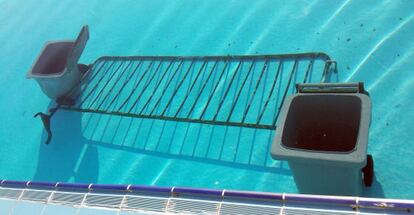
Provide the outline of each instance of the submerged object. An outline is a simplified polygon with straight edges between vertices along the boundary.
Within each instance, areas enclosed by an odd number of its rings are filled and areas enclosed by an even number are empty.
[[[27,77],[34,78],[39,83],[44,93],[56,101],[57,105],[49,109],[48,113],[39,113],[35,115],[40,117],[48,134],[47,143],[51,140],[53,131],[51,124],[59,125],[51,120],[56,111],[61,110],[161,120],[208,124],[222,126],[233,126],[260,129],[276,130],[276,120],[285,99],[291,93],[296,81],[307,83],[313,81],[327,82],[332,72],[336,72],[336,64],[327,54],[319,52],[286,54],[252,55],[196,56],[105,56],[101,57],[91,64],[89,68],[76,63],[89,37],[88,28],[84,25],[76,41],[69,43],[55,44],[56,47],[47,45]]]
[[[89,39],[89,33],[88,26],[83,26],[76,40],[58,41],[47,42],[34,64],[27,74],[27,78],[34,79],[36,80],[44,93],[51,99],[57,99],[60,97],[65,96],[79,83],[82,76],[88,69],[88,66],[84,65],[78,65],[78,61],[86,45],[87,40]]]
[[[371,118],[371,101],[369,95],[365,90],[362,83],[322,83],[318,84],[297,84],[297,93],[286,100],[283,106],[271,151],[272,158],[280,160],[287,160],[292,171],[297,187],[301,193],[333,195],[361,195],[363,183],[369,187],[372,183],[374,173],[372,156],[367,154],[368,134]]]
[[[74,105],[77,94],[77,88],[83,75],[89,70],[89,66],[77,63],[84,49],[89,38],[89,34],[88,25],[83,26],[76,40],[55,41],[47,42],[34,64],[27,74],[27,78],[36,80],[43,92],[50,98],[55,100],[59,104],[58,107],[51,109],[49,114],[39,112],[34,115],[34,117],[40,117],[48,136],[47,135],[46,145],[50,142],[52,135],[50,123],[50,119],[56,111],[60,105]]]

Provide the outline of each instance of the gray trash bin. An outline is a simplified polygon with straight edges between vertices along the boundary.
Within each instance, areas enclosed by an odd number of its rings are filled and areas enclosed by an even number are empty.
[[[368,133],[371,117],[371,103],[369,95],[364,89],[362,83],[330,83],[328,84],[297,84],[297,93],[286,100],[280,114],[275,136],[271,150],[271,155],[275,159],[288,161],[290,167],[299,192],[310,194],[341,195],[361,195],[363,184],[371,185],[373,176],[373,164],[372,157],[367,155]]]
[[[56,99],[69,93],[79,81],[88,68],[84,65],[78,65],[78,61],[86,45],[86,43],[89,38],[88,26],[84,26],[80,32],[76,40],[72,41],[55,41],[46,43],[42,51],[27,75],[27,78],[31,78],[36,80],[45,94],[52,99]]]

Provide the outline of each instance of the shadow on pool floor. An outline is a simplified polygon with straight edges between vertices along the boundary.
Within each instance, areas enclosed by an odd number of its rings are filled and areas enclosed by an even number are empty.
[[[271,160],[268,151],[273,135],[268,135],[266,141],[258,152],[266,157],[257,158],[254,145],[246,146],[242,144],[252,141],[259,139],[255,137],[250,141],[242,140],[240,136],[243,131],[239,131],[236,140],[231,141],[233,145],[229,147],[229,141],[225,141],[227,136],[235,136],[228,133],[228,128],[224,127],[217,129],[213,126],[202,124],[197,135],[190,131],[193,123],[183,123],[136,119],[116,117],[103,120],[106,116],[98,114],[88,114],[76,112],[58,111],[51,121],[53,136],[51,143],[47,145],[43,144],[47,136],[45,131],[43,131],[39,154],[38,168],[34,180],[87,182],[91,183],[97,181],[99,173],[99,163],[98,148],[103,147],[114,150],[143,154],[163,158],[198,162],[220,166],[290,176],[290,170],[280,162]],[[200,137],[201,130],[205,130],[206,125],[213,133],[215,129],[220,131],[220,138],[213,134],[206,136]],[[195,142],[190,139],[196,136],[198,145],[190,146]],[[152,138],[151,131],[158,133],[158,138]],[[197,151],[196,147],[203,148],[202,153]],[[153,124],[162,123],[161,127]],[[255,134],[255,129],[248,129]],[[202,141],[198,139],[205,137]]]
[[[292,176],[285,162],[269,160],[266,158],[257,162],[258,157],[269,156],[269,148],[273,138],[273,133],[269,134],[261,150],[254,150],[254,146],[264,136],[258,135],[247,141],[243,137],[244,131],[241,130],[235,134],[228,131],[227,127],[218,128],[220,135],[214,135],[215,126],[205,125],[199,125],[198,133],[193,131],[192,123],[184,123],[137,119],[122,117],[105,116],[100,114],[88,114],[76,112],[59,111],[52,120],[53,139],[49,145],[43,144],[47,135],[43,132],[40,148],[37,170],[33,180],[38,181],[70,181],[82,183],[97,183],[100,174],[111,174],[99,169],[99,161],[98,148],[103,147],[110,150],[134,153],[168,159],[191,161],[244,170],[281,175]],[[364,196],[377,197],[385,197],[380,183],[376,179],[372,187],[364,189]],[[225,138],[230,135],[231,139],[235,136],[237,137],[232,146]],[[205,135],[199,135],[207,128],[212,130]],[[243,154],[244,159],[237,159],[237,153]],[[255,129],[249,129],[252,134],[256,135]],[[251,146],[239,146],[251,142]],[[204,150],[195,150],[204,146]],[[155,130],[158,135],[152,134]],[[199,140],[204,137],[204,142]]]

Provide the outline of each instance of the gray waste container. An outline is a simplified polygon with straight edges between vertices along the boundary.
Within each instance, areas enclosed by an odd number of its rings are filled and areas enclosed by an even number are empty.
[[[83,51],[87,41],[89,38],[88,26],[84,26],[80,32],[76,40],[72,41],[58,41],[46,43],[42,51],[27,75],[27,78],[32,78],[36,80],[45,94],[52,99],[56,99],[67,94],[79,83],[82,76],[86,71],[88,66],[82,65],[78,65],[78,61]]]
[[[367,155],[368,132],[371,118],[371,103],[369,95],[364,89],[362,83],[335,83],[330,84],[297,84],[297,93],[286,100],[281,111],[278,121],[278,125],[271,150],[271,155],[275,159],[288,161],[290,167],[299,192],[310,194],[341,195],[361,195],[363,184],[371,185],[373,176],[373,164],[372,157]]]

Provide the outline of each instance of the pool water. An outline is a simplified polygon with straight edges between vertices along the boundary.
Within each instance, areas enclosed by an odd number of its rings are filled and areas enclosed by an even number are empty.
[[[287,163],[272,160],[269,155],[269,149],[274,133],[273,131],[120,117],[60,111],[53,118],[54,139],[50,145],[43,144],[46,136],[39,119],[33,117],[34,113],[45,110],[53,105],[33,80],[26,80],[25,75],[40,51],[45,41],[75,37],[82,25],[89,24],[91,37],[81,59],[82,63],[92,63],[102,55],[212,55],[293,53],[319,51],[325,52],[338,62],[339,73],[335,81],[364,81],[372,99],[373,109],[368,151],[375,159],[376,177],[373,187],[365,190],[364,196],[395,198],[414,198],[413,144],[414,140],[411,134],[414,129],[413,95],[414,85],[414,1],[284,1],[193,1],[189,0],[165,1],[81,1],[46,1],[0,0],[0,39],[2,43],[0,51],[0,118],[2,122],[0,126],[0,179],[97,183],[140,184],[166,186],[182,186],[295,193],[297,190]]]

